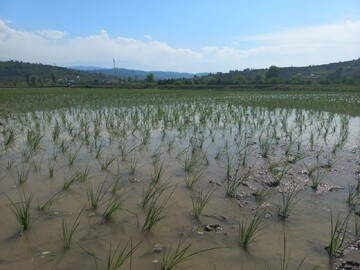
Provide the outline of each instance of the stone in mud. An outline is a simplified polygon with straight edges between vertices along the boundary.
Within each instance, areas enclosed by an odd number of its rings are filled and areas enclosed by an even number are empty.
[[[217,233],[221,233],[222,229],[222,227],[220,225],[216,224],[207,224],[209,225],[204,225],[203,227],[205,231],[209,232],[211,231],[215,231]]]
[[[356,261],[348,260],[350,261],[345,261],[347,262],[343,263],[343,269],[352,270],[359,269],[360,265],[360,263]]]
[[[162,252],[163,248],[163,246],[161,244],[157,243],[156,243],[153,248],[153,251],[156,252]]]
[[[346,261],[346,264],[353,266],[360,267],[360,263],[356,261],[348,260],[350,261]]]

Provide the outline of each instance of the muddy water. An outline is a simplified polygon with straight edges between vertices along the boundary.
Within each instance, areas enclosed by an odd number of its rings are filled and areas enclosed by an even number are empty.
[[[210,114],[204,116],[195,106],[191,106],[185,115],[176,116],[171,107],[162,111],[158,108],[115,108],[97,111],[81,109],[72,109],[56,112],[37,112],[8,119],[3,128],[14,127],[17,139],[1,152],[0,209],[0,269],[97,269],[105,269],[110,243],[113,250],[119,244],[140,243],[132,257],[132,269],[160,269],[163,257],[175,250],[179,240],[183,241],[182,248],[191,243],[190,252],[212,248],[217,249],[198,254],[181,266],[193,269],[265,269],[267,264],[270,269],[278,269],[284,254],[284,234],[286,239],[286,257],[290,259],[290,266],[296,268],[305,256],[304,268],[323,264],[330,269],[328,257],[324,248],[329,241],[330,227],[330,212],[347,211],[346,201],[349,185],[355,183],[355,173],[358,169],[359,150],[356,146],[359,133],[360,119],[341,115],[315,114],[305,111],[282,110],[269,112],[264,109],[250,108],[232,108],[227,118],[219,114],[225,108],[215,105]],[[256,202],[252,193],[263,188],[272,177],[269,173],[269,164],[273,161],[280,161],[282,170],[288,169],[281,183],[290,185],[299,182],[298,200],[290,216],[283,223],[277,216],[277,205],[281,202],[280,187],[274,189],[271,197],[266,199],[263,205]],[[161,197],[164,201],[174,187],[174,191],[166,206],[165,217],[149,231],[141,231],[148,209],[141,206],[144,192],[149,186],[155,167],[162,163],[164,170],[159,182],[171,181],[171,186]],[[201,168],[202,180],[194,185],[194,191],[216,189],[197,222],[192,215],[191,191],[185,187],[185,161],[195,153],[203,157],[197,167]],[[240,247],[238,240],[238,222],[251,218],[258,207],[265,209],[266,215],[262,222],[263,228],[247,250]],[[238,189],[235,198],[226,198],[224,188],[228,162],[231,166],[230,173],[234,174],[238,164],[244,157],[244,149],[248,150],[246,163],[239,171],[252,168],[251,176]],[[321,183],[333,185],[343,189],[318,194],[310,188],[305,164],[325,163],[331,158],[334,162],[331,168],[322,171]],[[19,201],[19,191],[33,196],[30,209],[31,228],[23,233],[10,208],[10,200]],[[79,224],[74,234],[70,249],[64,250],[61,236],[63,219],[71,227],[79,214]],[[87,194],[90,184],[94,190],[99,190],[103,184],[101,205],[94,211],[90,209]],[[31,143],[27,137],[29,130],[38,130],[42,141],[28,160],[25,153]],[[110,198],[118,198],[124,205],[107,220],[102,219],[102,215]],[[90,169],[87,179],[75,183],[65,190],[64,183],[77,173],[86,168]],[[262,157],[261,140],[269,138],[270,149],[267,158]],[[58,193],[60,198],[43,211],[37,207]],[[284,162],[286,148],[290,157],[300,153],[302,158],[293,163]],[[28,170],[29,178],[20,185],[18,178],[20,173]],[[216,231],[205,231],[204,225],[216,225],[221,228]],[[61,126],[58,138],[53,139],[56,122]],[[157,242],[163,246],[162,252],[154,252],[153,247]],[[104,162],[114,159],[107,168],[100,168]],[[54,163],[54,175],[50,178],[49,167]],[[130,168],[133,162],[137,165],[133,175]],[[340,143],[341,135],[347,132],[346,138]],[[118,178],[119,188],[112,192]],[[336,151],[332,152],[337,143],[342,144]],[[352,231],[354,223],[351,218],[350,225]],[[309,142],[313,133],[314,144]],[[124,265],[128,267],[129,260]]]

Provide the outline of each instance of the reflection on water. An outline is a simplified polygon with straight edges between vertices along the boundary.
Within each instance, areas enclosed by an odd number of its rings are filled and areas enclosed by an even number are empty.
[[[189,252],[217,246],[221,248],[196,255],[183,265],[195,269],[265,269],[267,264],[271,269],[278,269],[283,252],[283,233],[286,233],[286,246],[292,266],[297,266],[306,255],[304,266],[328,264],[328,258],[324,248],[329,240],[330,228],[330,209],[347,210],[346,200],[350,184],[356,184],[355,174],[359,153],[360,118],[323,112],[306,111],[297,109],[278,109],[270,110],[260,107],[243,107],[233,103],[204,98],[156,105],[143,100],[136,105],[93,109],[84,107],[13,115],[5,120],[1,128],[0,191],[0,207],[2,215],[0,222],[0,268],[9,269],[34,268],[85,269],[105,268],[110,242],[114,249],[120,241],[125,245],[130,238],[134,244],[142,242],[133,255],[132,269],[160,269],[164,255],[173,253],[180,238],[187,244],[192,243]],[[263,229],[246,251],[239,246],[238,221],[251,218],[257,207],[266,209],[266,215],[262,223]],[[19,202],[18,189],[33,195],[30,208],[31,228],[19,236],[20,227],[9,207],[10,201]],[[299,191],[296,205],[284,223],[277,218],[277,210],[281,202],[281,193],[297,184]],[[63,250],[62,231],[63,218],[71,227],[83,206],[70,250]],[[193,203],[200,191],[204,194],[211,189],[215,190],[197,222],[192,215]],[[149,212],[149,206],[158,207],[163,203],[162,214],[166,215],[148,231],[141,230]],[[159,192],[162,184],[169,182],[162,193],[154,191],[152,198],[159,196],[157,203],[142,207],[145,195],[153,184]],[[225,197],[225,189],[230,180],[244,177],[232,196]],[[270,189],[274,189],[260,203],[254,195]],[[203,225],[218,225],[222,230],[206,231]],[[162,252],[153,252],[156,242],[163,246]],[[119,206],[106,217],[106,211],[115,205]],[[193,180],[192,191],[185,186]]]

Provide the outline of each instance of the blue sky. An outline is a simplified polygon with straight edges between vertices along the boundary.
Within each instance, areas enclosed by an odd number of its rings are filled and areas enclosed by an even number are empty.
[[[232,0],[187,0],[119,1],[105,0],[101,1],[35,0],[30,1],[8,0],[0,0],[0,60],[17,60],[50,64],[55,63],[60,66],[83,65],[92,65],[110,67],[114,57],[118,67],[151,70],[166,70],[196,72],[208,71],[213,72],[236,69],[268,67],[273,64],[280,66],[299,66],[348,60],[360,57],[360,0],[305,0],[301,1],[269,0],[236,1]]]

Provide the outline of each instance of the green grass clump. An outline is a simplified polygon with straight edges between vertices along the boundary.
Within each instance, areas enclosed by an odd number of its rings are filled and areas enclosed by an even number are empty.
[[[204,177],[203,174],[203,170],[201,169],[196,171],[190,172],[185,172],[185,182],[186,188],[191,189],[193,188],[196,183],[201,182],[201,181]]]
[[[150,231],[155,225],[166,217],[166,215],[165,211],[167,208],[167,204],[173,194],[175,190],[176,186],[175,186],[169,195],[162,200],[160,200],[161,196],[161,195],[165,190],[165,189],[159,194],[157,194],[150,199],[148,210],[147,208],[146,214],[145,221],[142,228],[143,231]]]
[[[339,212],[337,216],[335,221],[332,213],[331,211],[330,218],[331,222],[330,233],[330,239],[329,243],[325,248],[330,258],[333,258],[337,256],[337,255],[341,255],[344,250],[347,246],[345,245],[344,244],[347,237],[347,230],[350,216],[351,212],[350,211],[346,217],[342,217],[342,216]]]
[[[104,180],[101,185],[100,185],[95,191],[91,183],[87,186],[86,193],[88,202],[92,210],[96,210],[99,206],[101,202],[106,194],[106,193],[109,188],[105,189],[104,190],[105,182]]]
[[[22,170],[17,169],[17,178],[19,185],[21,185],[28,181],[30,175],[30,171],[31,167],[29,165],[29,167],[25,169],[25,168],[20,169]]]
[[[65,193],[64,195],[61,189],[61,191],[57,193],[52,196],[47,200],[43,203],[41,203],[39,202],[38,208],[39,206],[39,210],[45,210],[51,207],[52,204],[57,201],[65,197]]]
[[[68,176],[64,179],[63,188],[65,190],[69,189],[72,185],[78,182],[85,182],[88,178],[90,173],[90,169],[88,165],[84,169],[80,169],[76,170],[74,174],[69,177]]]
[[[139,246],[140,246],[141,242],[140,242],[134,246],[132,240],[132,239],[127,241],[123,246],[121,241],[113,250],[111,243],[108,252],[106,263],[106,269],[109,270],[116,270],[120,269],[123,264],[127,261],[130,260],[130,264],[129,269],[132,269],[132,258],[134,253]]]
[[[244,220],[240,222],[238,222],[239,226],[239,242],[241,246],[245,249],[247,249],[248,245],[254,240],[260,236],[256,235],[264,228],[261,227],[261,223],[263,218],[265,214],[265,210],[261,211],[257,210],[255,214],[251,220]]]
[[[65,218],[63,216],[62,221],[62,231],[61,238],[63,242],[63,248],[66,250],[70,248],[72,242],[73,236],[80,223],[79,219],[81,215],[82,211],[83,210],[81,210],[74,221],[71,227],[69,227]]]
[[[192,252],[190,252],[190,249],[193,243],[185,244],[181,237],[177,245],[175,249],[172,249],[171,245],[170,247],[164,254],[161,264],[161,270],[170,270],[178,267],[185,262],[190,260],[193,257],[198,254],[206,252],[217,249],[219,248],[212,248],[204,249]]]
[[[295,206],[295,205],[298,201],[297,196],[299,192],[297,188],[299,184],[299,182],[297,183],[286,190],[281,191],[281,202],[278,206],[278,216],[282,219],[284,220],[289,217]]]
[[[201,189],[198,191],[196,195],[191,194],[191,197],[193,209],[193,214],[196,220],[199,221],[200,217],[201,214],[204,208],[207,204],[211,198],[216,189],[217,188],[212,188],[214,189],[209,189],[204,195]]]
[[[252,172],[253,167],[250,167],[244,170],[240,170],[240,165],[236,170],[234,174],[231,175],[228,173],[227,177],[224,184],[225,190],[225,196],[227,197],[234,198],[236,194],[238,187],[245,181],[249,178]]]
[[[106,202],[106,206],[104,212],[103,210],[102,217],[104,222],[110,221],[110,220],[114,213],[121,209],[123,207],[124,203],[122,199],[115,194],[113,194]]]
[[[10,198],[8,197],[11,203],[10,206],[9,206],[16,219],[22,230],[22,231],[26,231],[30,226],[30,206],[33,196],[31,193],[28,197],[23,190],[22,191],[18,190],[18,192],[20,200],[18,201],[14,201]]]

